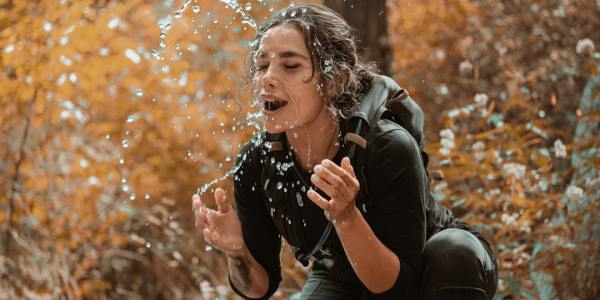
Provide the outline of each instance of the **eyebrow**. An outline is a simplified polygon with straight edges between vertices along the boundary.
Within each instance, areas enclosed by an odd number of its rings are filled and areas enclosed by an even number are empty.
[[[282,58],[292,58],[296,57],[305,59],[306,60],[310,60],[306,56],[298,52],[292,50],[289,50],[279,53],[279,57]],[[266,53],[262,51],[260,52],[258,52],[256,56],[257,59],[263,59],[267,57]]]

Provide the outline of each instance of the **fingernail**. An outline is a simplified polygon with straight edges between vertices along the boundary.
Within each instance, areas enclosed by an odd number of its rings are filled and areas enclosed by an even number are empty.
[[[322,165],[326,167],[330,166],[329,165],[329,160],[325,159],[322,161]]]
[[[316,165],[314,169],[315,169],[315,172],[321,172],[322,170],[322,166],[320,165]]]
[[[317,181],[319,180],[317,175],[313,174],[311,177],[311,181],[315,182],[319,182]]]

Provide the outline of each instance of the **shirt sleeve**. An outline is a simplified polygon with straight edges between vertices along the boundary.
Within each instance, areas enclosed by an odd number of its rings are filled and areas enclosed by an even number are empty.
[[[402,128],[395,128],[381,135],[372,141],[367,152],[368,158],[365,166],[367,182],[369,188],[367,196],[372,204],[367,215],[368,221],[372,229],[381,242],[397,255],[401,263],[400,272],[393,288],[374,296],[379,299],[411,299],[416,296],[421,268],[422,255],[426,239],[426,224],[424,204],[426,199],[427,177],[423,165],[418,146],[409,133]]]
[[[257,147],[254,140],[251,141],[245,145],[239,154],[235,165],[240,167],[236,171],[234,177],[234,191],[236,211],[241,223],[243,238],[247,247],[254,258],[263,266],[267,273],[269,278],[269,285],[268,290],[265,296],[258,299],[267,299],[273,295],[277,289],[281,280],[281,270],[279,256],[281,245],[281,239],[264,204],[260,173],[260,163],[257,158],[253,153],[252,147]],[[239,295],[245,299],[253,299],[243,294],[232,284],[230,279],[230,284],[233,290]]]

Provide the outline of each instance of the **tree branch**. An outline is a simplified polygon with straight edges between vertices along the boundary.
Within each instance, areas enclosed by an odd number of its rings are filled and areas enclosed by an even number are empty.
[[[17,192],[20,175],[20,168],[26,156],[25,147],[26,142],[29,135],[29,130],[31,122],[31,108],[36,98],[38,92],[38,88],[34,92],[32,97],[28,103],[26,114],[26,122],[25,126],[19,147],[19,157],[15,164],[15,170],[14,174],[12,178],[12,183],[9,197],[8,201],[9,203],[9,207],[7,215],[8,221],[7,228],[5,232],[4,249],[5,255],[7,256],[10,254],[11,232],[13,225],[13,217],[15,206],[16,197],[15,196]]]

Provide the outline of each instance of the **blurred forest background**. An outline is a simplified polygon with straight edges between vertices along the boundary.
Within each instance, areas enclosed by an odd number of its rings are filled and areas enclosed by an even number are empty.
[[[222,255],[206,246],[193,224],[190,196],[200,188],[211,201],[210,191],[219,185],[231,192],[231,179],[228,175],[240,146],[259,127],[258,107],[252,103],[244,69],[256,24],[291,2],[270,0],[241,2],[200,0],[128,1],[80,0],[0,1],[0,299],[233,299]],[[500,262],[500,280],[496,299],[598,299],[600,295],[600,52],[600,0],[516,0],[494,1],[468,0],[324,1],[344,15],[356,28],[368,55],[410,92],[426,113],[427,150],[433,159],[429,169],[442,169],[447,177],[434,185],[436,197],[481,231],[493,246]],[[300,289],[308,272],[294,261],[288,250],[283,255],[283,281],[276,297],[284,298]]]

